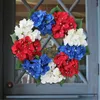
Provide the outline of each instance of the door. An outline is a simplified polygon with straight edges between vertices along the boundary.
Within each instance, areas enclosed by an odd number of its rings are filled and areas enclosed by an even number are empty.
[[[21,3],[18,3],[18,1],[12,0],[9,1],[5,0],[4,0],[3,4],[4,8],[4,12],[3,17],[4,25],[3,32],[4,32],[3,39],[4,37],[3,46],[3,53],[4,59],[3,63],[4,67],[4,96],[7,100],[8,99],[14,100],[14,98],[22,99],[26,98],[31,100],[41,100],[41,98],[47,100],[48,100],[48,97],[51,100],[56,99],[65,100],[93,100],[97,100],[98,86],[98,45],[97,26],[97,4],[96,0],[69,0],[67,0],[71,2],[67,2],[66,0],[53,0],[53,4],[48,0],[44,0],[44,2],[40,8],[38,9],[44,9],[48,10],[51,9],[50,2],[52,6],[52,7],[56,5],[56,3],[59,3],[61,7],[65,9],[63,10],[69,10],[65,8],[67,7],[70,8],[71,5],[72,11],[69,9],[76,18],[81,17],[83,18],[83,27],[86,32],[86,34],[88,38],[88,43],[90,51],[90,55],[85,57],[80,63],[80,69],[79,73],[77,77],[69,78],[67,79],[66,83],[64,83],[61,87],[59,84],[55,84],[49,85],[51,84],[44,84],[46,85],[41,84],[38,86],[37,86],[32,77],[31,77],[22,69],[17,69],[15,68],[16,60],[13,56],[11,52],[11,47],[12,43],[11,41],[10,34],[13,33],[14,27],[16,22],[20,19],[27,16],[24,14],[28,14],[26,12],[27,9],[22,6],[25,6]],[[32,6],[37,3],[36,0],[33,0],[31,6]],[[60,1],[63,1],[65,5],[64,7],[63,3]],[[24,16],[20,16],[21,14],[22,12]],[[80,3],[76,5],[76,4],[77,1]],[[45,5],[45,7],[43,8],[43,5]],[[75,6],[73,9],[74,4]]]

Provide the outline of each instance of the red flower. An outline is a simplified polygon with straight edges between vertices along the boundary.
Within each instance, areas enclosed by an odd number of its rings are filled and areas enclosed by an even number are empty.
[[[65,34],[67,35],[68,30],[72,29],[76,29],[77,25],[73,17],[71,16],[66,12],[55,12],[54,14],[54,18],[56,23],[57,24],[53,25],[52,29],[54,38],[62,38],[66,35]]]
[[[37,41],[33,42],[33,44],[35,48],[36,51],[41,51],[41,45],[39,40],[35,40]]]
[[[54,59],[55,64],[59,67],[62,66],[63,62],[64,61],[68,60],[68,57],[65,53],[61,52],[59,53],[61,54],[56,55]]]
[[[34,42],[32,42],[32,41],[28,36],[15,42],[11,49],[12,49],[13,54],[15,54],[18,58],[18,59],[22,61],[26,59],[32,60],[36,55],[39,55],[40,57],[41,53],[40,50],[41,52],[41,45],[39,40],[37,40]]]
[[[66,77],[71,77],[77,74],[78,74],[78,70],[79,66],[78,64],[78,60],[75,59],[69,60],[67,55],[62,52],[61,53],[57,55],[54,59],[54,61],[59,69],[62,75]]]
[[[59,67],[60,72],[61,70],[62,75],[68,77],[72,77],[77,74],[78,74],[78,68],[79,68],[78,64],[78,60],[74,59],[70,60],[66,62],[63,63],[61,67]]]

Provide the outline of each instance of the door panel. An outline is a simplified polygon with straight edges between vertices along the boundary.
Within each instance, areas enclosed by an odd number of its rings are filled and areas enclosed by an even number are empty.
[[[74,81],[77,80],[75,78],[72,82],[70,78],[62,87],[58,84],[51,84],[53,85],[48,84],[44,85],[40,84],[39,86],[36,86],[36,83],[33,82],[35,81],[26,74],[25,76],[25,71],[21,70],[15,70],[15,65],[16,61],[11,52],[11,47],[12,43],[10,38],[10,34],[13,33],[14,28],[16,19],[14,18],[22,18],[24,17],[19,17],[17,16],[21,14],[17,12],[16,14],[15,10],[16,2],[17,1],[13,0],[8,1],[4,0],[4,39],[4,43],[3,47],[4,51],[4,93],[6,98],[6,95],[15,95],[17,94],[22,95],[26,94],[27,95],[44,95],[49,94],[53,95],[60,94],[60,95],[67,94],[73,94],[77,95],[82,94],[88,94],[86,95],[93,94],[97,94],[98,88],[97,90],[98,76],[98,69],[98,49],[97,24],[97,13],[96,0],[86,0],[84,1],[85,5],[85,18],[84,22],[86,23],[86,28],[84,24],[84,29],[86,30],[88,39],[88,42],[91,54],[85,58],[84,59],[81,63],[80,66],[80,72],[78,75],[78,81]],[[23,78],[27,78],[25,83]],[[48,11],[48,7],[46,3],[46,8]],[[18,11],[22,10],[17,8],[16,10]],[[9,84],[12,86],[10,89]],[[83,3],[83,0],[81,0],[81,3]],[[31,81],[27,80],[28,79],[32,80]],[[83,100],[85,99],[80,99],[80,98],[78,99]],[[74,100],[72,99],[67,99],[70,100]],[[13,83],[14,84],[11,84],[9,83]],[[93,98],[89,99],[92,100],[92,99]],[[82,69],[83,67],[83,71]]]

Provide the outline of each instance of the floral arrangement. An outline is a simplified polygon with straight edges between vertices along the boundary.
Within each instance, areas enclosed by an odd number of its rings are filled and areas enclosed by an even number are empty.
[[[73,76],[78,74],[79,70],[79,62],[82,58],[88,54],[89,54],[88,44],[87,42],[87,38],[82,27],[82,20],[80,19],[76,19],[74,18],[66,12],[63,11],[57,6],[50,11],[50,13],[48,13],[45,11],[40,10],[36,11],[32,11],[30,16],[29,19],[25,19],[21,20],[17,26],[15,26],[14,34],[11,35],[13,43],[14,43],[12,47],[11,46],[12,52],[17,58],[17,68],[22,68],[36,80],[36,82],[39,81],[43,84],[50,83],[50,84],[55,83],[64,83],[67,77],[73,77]],[[59,46],[59,48],[57,48],[58,51],[53,59],[49,58],[47,54],[43,54],[42,52],[41,37],[47,35],[47,34],[51,35],[54,39],[62,39],[62,45]]]

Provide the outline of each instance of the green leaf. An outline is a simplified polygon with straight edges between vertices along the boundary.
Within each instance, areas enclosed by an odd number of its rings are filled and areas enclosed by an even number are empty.
[[[17,39],[15,33],[11,35],[10,35],[12,39],[13,44]]]
[[[50,13],[53,14],[55,12],[62,11],[59,7],[59,6],[54,7],[56,8],[51,9]]]
[[[17,60],[16,63],[16,70],[18,70],[22,69],[22,62],[19,60]]]
[[[33,8],[29,13],[28,19],[29,17],[29,20],[32,14],[33,14],[35,10]]]
[[[39,79],[35,79],[36,85],[37,86],[41,84],[41,82],[40,77]]]
[[[34,57],[37,59],[41,58],[37,55]]]
[[[82,28],[82,19],[75,19],[77,25],[77,29]]]
[[[90,51],[88,46],[86,46],[86,55],[90,55]]]
[[[78,77],[77,73],[75,76],[76,77]]]
[[[60,86],[64,86],[63,85],[65,82],[65,80],[61,80],[63,81],[59,82]]]

